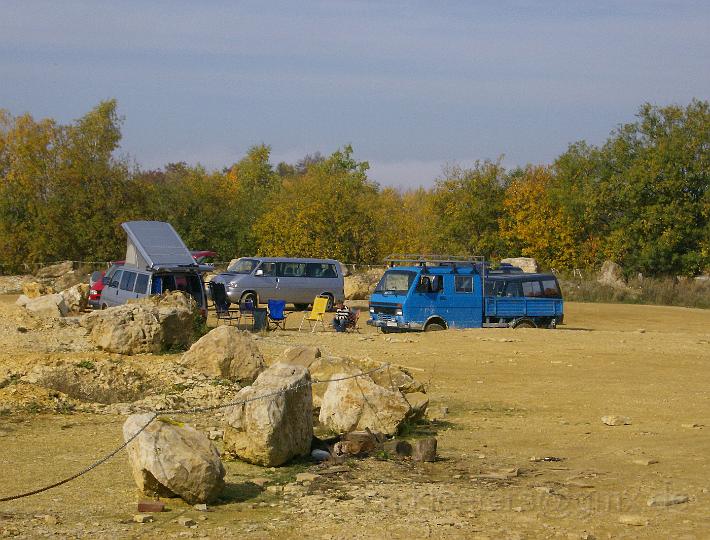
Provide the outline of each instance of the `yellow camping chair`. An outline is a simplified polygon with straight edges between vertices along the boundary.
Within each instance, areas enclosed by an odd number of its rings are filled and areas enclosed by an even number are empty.
[[[323,320],[324,314],[326,313],[329,300],[329,298],[319,296],[314,299],[312,310],[308,314],[304,316],[299,327],[299,332],[300,332],[304,322],[307,321],[313,333],[319,322],[325,331],[325,326]]]

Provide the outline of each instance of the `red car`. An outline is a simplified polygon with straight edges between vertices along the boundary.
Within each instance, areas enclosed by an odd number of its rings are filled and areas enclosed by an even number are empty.
[[[100,301],[101,293],[108,279],[126,261],[112,261],[110,268],[105,271],[96,271],[91,274],[89,282],[90,288],[88,300],[88,305],[95,309],[100,308]],[[191,251],[192,256],[198,264],[203,264],[207,259],[216,257],[217,253],[213,251]]]

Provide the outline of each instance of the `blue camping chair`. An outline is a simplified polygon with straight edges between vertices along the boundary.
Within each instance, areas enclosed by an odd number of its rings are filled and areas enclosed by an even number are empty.
[[[286,304],[286,301],[282,300],[268,300],[268,311],[269,329],[274,329],[280,328],[285,331],[285,325],[286,315],[284,312]]]

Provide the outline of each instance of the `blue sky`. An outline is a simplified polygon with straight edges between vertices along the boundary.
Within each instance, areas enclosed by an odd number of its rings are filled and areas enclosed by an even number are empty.
[[[686,104],[693,96],[707,100],[710,87],[710,2],[622,1],[575,2],[379,1],[226,2],[54,1],[2,1],[0,5],[0,106],[15,114],[30,112],[36,117],[51,116],[65,123],[82,115],[101,100],[116,97],[124,120],[122,149],[146,169],[181,160],[218,169],[235,161],[252,145],[263,142],[272,146],[274,161],[294,162],[307,153],[328,153],[351,142],[358,158],[371,161],[371,177],[385,185],[409,186],[430,185],[445,163],[469,164],[478,159],[505,157],[505,164],[547,163],[577,139],[599,144],[618,123],[630,121],[642,102]]]

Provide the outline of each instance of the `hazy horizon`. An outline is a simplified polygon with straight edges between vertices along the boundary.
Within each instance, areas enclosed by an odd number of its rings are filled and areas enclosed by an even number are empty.
[[[643,102],[663,105],[707,98],[710,78],[706,55],[710,49],[710,2],[508,2],[501,6],[475,2],[451,1],[435,5],[425,2],[319,1],[296,5],[284,2],[114,2],[109,5],[88,2],[8,1],[3,4],[5,17],[0,22],[0,109],[68,122],[84,114],[102,100],[116,97],[124,119],[122,148],[144,168],[156,168],[177,160],[219,169],[240,159],[250,146],[264,142],[272,147],[273,162],[294,162],[310,152],[327,155],[346,144],[352,144],[357,158],[371,162],[371,177],[384,185],[407,187],[431,184],[445,163],[468,165],[477,159],[495,159],[504,154],[507,166],[549,162],[580,138],[598,144],[620,123],[629,122]]]

